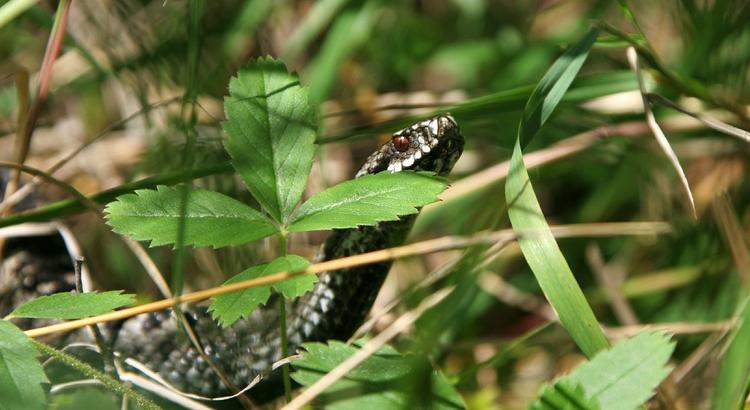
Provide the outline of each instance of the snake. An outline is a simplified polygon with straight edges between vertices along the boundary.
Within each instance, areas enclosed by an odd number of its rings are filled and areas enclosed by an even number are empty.
[[[245,386],[259,374],[265,374],[264,388],[252,389],[247,393],[255,400],[256,396],[263,400],[281,394],[279,371],[268,373],[273,364],[283,358],[279,322],[278,298],[273,298],[265,305],[261,306],[246,317],[225,328],[219,326],[205,307],[195,306],[183,311],[201,343],[202,352],[185,337],[180,337],[180,323],[169,310],[141,315],[122,321],[108,333],[112,349],[121,358],[133,359],[159,375],[161,379],[179,391],[205,396],[216,396],[232,392],[226,381],[235,386]],[[369,312],[393,262],[387,261],[322,273],[312,290],[297,298],[286,300],[288,352],[296,352],[305,342],[325,342],[329,340],[347,340],[363,322]],[[445,113],[415,123],[394,133],[388,141],[370,155],[356,174],[355,178],[382,172],[424,171],[447,177],[463,151],[464,139],[456,120],[449,114]],[[402,245],[418,214],[404,215],[397,220],[348,229],[334,229],[323,244],[316,261],[325,261]],[[11,286],[7,268],[0,271],[0,300],[19,300],[9,294],[23,291],[27,299],[31,289],[38,289],[40,284],[33,280]],[[45,286],[55,291],[65,290],[65,285],[49,286],[55,279],[44,278]],[[224,382],[206,360],[211,360],[225,375]]]

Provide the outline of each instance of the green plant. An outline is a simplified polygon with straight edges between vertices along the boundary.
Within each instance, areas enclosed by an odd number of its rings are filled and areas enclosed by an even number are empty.
[[[303,232],[343,228],[393,219],[431,201],[446,182],[427,175],[375,175],[343,183],[301,201],[310,171],[315,156],[326,166],[340,151],[358,157],[375,145],[357,138],[391,132],[424,117],[421,111],[452,112],[467,138],[467,153],[442,201],[424,208],[413,231],[413,241],[436,236],[443,248],[413,247],[409,258],[396,265],[399,280],[389,284],[374,339],[311,345],[294,364],[299,372],[292,377],[308,391],[339,365],[359,356],[359,366],[317,395],[318,402],[337,408],[418,407],[422,396],[448,408],[636,408],[677,403],[721,409],[746,407],[748,392],[748,233],[747,127],[750,8],[732,1],[618,2],[365,1],[325,0],[314,2],[252,1],[123,2],[111,11],[92,2],[72,2],[77,25],[65,25],[69,0],[51,10],[49,3],[13,0],[0,5],[0,53],[12,68],[0,81],[0,143],[31,144],[31,153],[0,165],[41,177],[74,196],[27,211],[0,215],[0,227],[99,212],[98,204],[107,204],[109,224],[119,233],[151,243],[150,255],[171,278],[174,292],[192,304],[194,293],[180,295],[183,281],[198,278],[201,287],[224,280],[191,255],[211,255],[241,290],[212,296],[211,311],[222,326],[246,316],[275,292],[289,299],[312,286],[310,255],[286,255],[289,237],[311,249],[317,242]],[[75,358],[34,342],[5,320],[0,322],[0,409],[111,401],[124,396],[151,407],[149,399]],[[97,215],[76,227],[104,289],[141,288],[138,265]],[[8,317],[87,318],[132,304],[133,297],[115,292],[58,295],[29,302]],[[62,163],[40,170],[28,164],[43,164],[50,146],[72,149],[60,133],[72,118],[86,130],[79,138],[109,154],[79,162],[113,167],[100,175],[71,163],[65,176],[53,176]],[[74,387],[44,397],[46,378],[61,387],[52,370],[39,364],[38,349],[66,366],[62,379],[98,379],[105,387]],[[138,136],[149,153],[134,166],[132,157],[118,163],[119,145],[107,146],[120,135]],[[82,173],[96,181],[130,181],[86,197],[69,182]],[[383,194],[393,187],[404,187],[390,207],[372,207],[348,198]],[[263,58],[237,71],[250,57],[273,53],[299,72],[310,93],[279,61]],[[267,238],[280,244],[271,257],[257,245]],[[367,351],[367,345],[386,332],[388,345]],[[423,199],[408,193],[425,184],[433,187]],[[46,86],[34,93],[35,67]],[[562,376],[557,373],[584,359],[590,360]],[[222,121],[217,109],[229,83]],[[183,299],[153,302],[165,309]],[[245,182],[238,190],[231,181],[236,174]],[[130,114],[113,121],[113,110]],[[410,326],[391,327],[405,317]],[[55,144],[36,145],[51,135]],[[635,332],[655,327],[667,332]]]

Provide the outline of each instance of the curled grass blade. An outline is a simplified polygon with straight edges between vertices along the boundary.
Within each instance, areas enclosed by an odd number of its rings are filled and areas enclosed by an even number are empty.
[[[3,5],[0,9],[0,28],[6,25],[27,10],[35,5],[39,0],[11,0]]]
[[[638,61],[637,53],[634,47],[628,47],[627,52],[628,60],[637,78],[640,92],[642,97],[643,105],[647,123],[651,129],[657,142],[664,153],[670,161],[678,176],[689,202],[693,217],[697,218],[695,203],[688,181],[676,155],[669,142],[666,136],[657,122],[648,102],[648,96],[643,79]]]

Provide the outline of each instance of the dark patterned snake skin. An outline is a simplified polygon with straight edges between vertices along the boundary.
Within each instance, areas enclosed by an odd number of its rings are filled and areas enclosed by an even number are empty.
[[[289,339],[288,352],[295,352],[301,343],[309,341],[345,340],[351,336],[367,315],[390,267],[390,261],[334,272],[322,273],[313,290],[298,298],[287,302],[287,331]],[[165,380],[181,391],[207,396],[216,396],[228,393],[228,389],[187,339],[179,336],[177,322],[168,311],[136,317],[122,322],[119,331],[113,332],[114,348],[121,358],[133,358],[155,371]],[[272,301],[267,306],[257,309],[246,319],[242,319],[227,329],[220,328],[204,308],[192,308],[185,312],[202,342],[206,355],[220,367],[235,386],[243,387],[281,358],[277,301]],[[423,170],[446,176],[462,153],[464,141],[456,122],[449,114],[431,118],[394,133],[392,139],[371,155],[359,171],[357,177],[382,171]],[[373,226],[333,231],[323,246],[319,260],[329,260],[402,244],[413,223],[415,214],[393,222],[385,222]],[[280,386],[276,372],[263,384]],[[0,298],[5,299],[8,289],[0,289]],[[247,394],[256,399],[253,388]],[[279,394],[280,390],[277,386],[271,395]]]

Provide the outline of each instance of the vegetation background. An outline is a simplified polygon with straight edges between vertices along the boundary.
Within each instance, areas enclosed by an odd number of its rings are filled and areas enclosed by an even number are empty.
[[[504,182],[525,105],[540,80],[566,48],[579,42],[592,26],[602,29],[582,70],[542,130],[524,150],[533,187],[549,225],[560,225],[558,244],[607,337],[614,342],[651,328],[664,329],[676,344],[669,363],[671,371],[647,406],[651,408],[747,407],[750,329],[741,320],[750,285],[750,186],[747,179],[750,88],[750,3],[739,1],[674,0],[661,2],[432,0],[210,1],[10,1],[0,3],[0,160],[21,162],[45,171],[83,143],[87,147],[66,160],[54,176],[87,195],[114,188],[150,176],[186,175],[193,169],[209,169],[196,183],[253,204],[240,181],[221,167],[229,159],[222,146],[223,101],[231,77],[252,58],[271,55],[299,74],[321,119],[317,155],[305,197],[351,177],[365,157],[401,126],[435,112],[451,111],[458,121],[468,144],[441,202],[425,208],[411,237],[411,242],[448,235],[467,235],[510,227]],[[402,259],[396,263],[373,311],[397,297],[405,300],[375,323],[376,334],[432,292],[451,284],[465,291],[457,303],[439,305],[391,345],[428,357],[435,370],[439,368],[471,409],[524,408],[539,400],[542,386],[586,360],[569,333],[559,324],[520,248],[511,244],[487,256],[487,249],[457,250]],[[38,216],[44,221],[63,216],[77,236],[100,289],[127,289],[145,300],[156,296],[155,288],[132,249],[97,216],[69,204]],[[272,239],[255,244],[218,250],[195,249],[179,258],[166,246],[147,250],[163,272],[183,272],[187,290],[216,286],[230,274],[275,257]],[[324,234],[292,235],[289,249],[312,260]],[[434,284],[414,290],[416,285],[459,257],[459,262]],[[660,143],[644,112],[644,96],[669,144]],[[627,58],[627,47],[637,50],[643,71],[637,75]],[[43,185],[44,194],[53,200],[69,196],[58,187]],[[646,222],[635,232],[611,222]],[[734,393],[720,391],[716,386],[740,386]],[[5,213],[4,226],[22,221]],[[172,277],[173,284],[184,281],[181,274]]]

